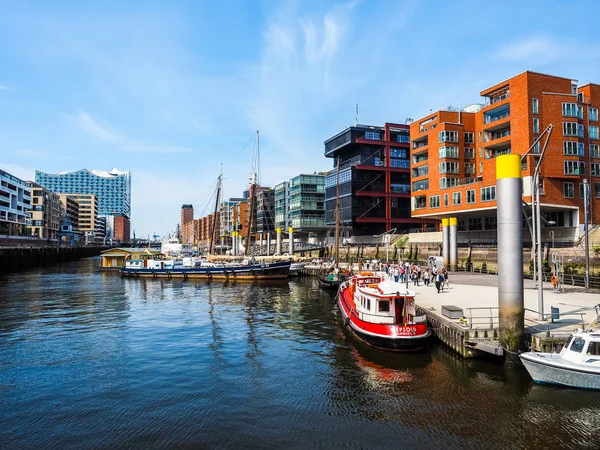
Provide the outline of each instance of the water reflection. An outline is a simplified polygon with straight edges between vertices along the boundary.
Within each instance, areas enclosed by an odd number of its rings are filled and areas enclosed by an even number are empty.
[[[534,386],[526,373],[483,362],[459,359],[435,342],[426,352],[406,355],[381,352],[356,341],[343,327],[332,294],[319,289],[312,278],[271,284],[186,282],[179,280],[135,280],[95,272],[96,260],[86,260],[0,278],[0,407],[3,411],[0,438],[6,447],[115,447],[177,446],[287,448],[346,446],[350,447],[517,448],[594,448],[600,427],[600,393]]]

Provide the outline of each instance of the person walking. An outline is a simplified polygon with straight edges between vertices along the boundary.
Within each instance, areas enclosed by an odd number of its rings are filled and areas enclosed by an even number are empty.
[[[440,289],[443,293],[443,288],[444,276],[441,270],[436,274],[435,283],[437,290],[438,294],[440,291]]]

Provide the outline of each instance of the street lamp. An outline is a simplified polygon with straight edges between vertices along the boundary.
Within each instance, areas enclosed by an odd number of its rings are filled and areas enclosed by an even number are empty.
[[[373,237],[380,237],[385,235],[386,237],[386,263],[389,263],[389,247],[390,237],[396,233],[397,229],[398,228],[394,228],[378,235],[373,235]]]

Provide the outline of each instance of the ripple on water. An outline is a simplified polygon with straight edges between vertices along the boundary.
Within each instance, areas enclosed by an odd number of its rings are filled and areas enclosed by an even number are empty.
[[[342,326],[332,297],[309,279],[261,285],[125,279],[95,272],[96,259],[0,278],[0,437],[5,447],[116,447],[201,446],[227,448],[307,448],[311,447],[376,448],[548,448],[558,442],[565,448],[593,448],[600,428],[600,394],[532,385],[526,374],[484,363],[457,359],[442,348],[434,345],[426,352],[407,356],[382,352],[360,345]]]

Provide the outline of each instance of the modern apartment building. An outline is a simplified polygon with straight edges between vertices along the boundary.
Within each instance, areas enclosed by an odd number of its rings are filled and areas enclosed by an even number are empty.
[[[79,194],[59,193],[65,195],[78,203],[78,211],[77,230],[83,233],[85,244],[92,244],[96,239],[103,240],[104,238],[106,227],[105,221],[98,216],[98,208],[99,202],[97,196],[90,194]]]
[[[129,221],[131,217],[131,172],[123,172],[114,168],[107,172],[103,171],[82,169],[71,173],[63,172],[56,174],[49,174],[36,170],[36,183],[45,188],[58,193],[75,194],[90,194],[96,196],[98,200],[98,215],[103,216],[112,215],[122,217],[119,221]],[[122,236],[121,242],[129,242],[129,236]],[[128,223],[123,229],[130,228]]]
[[[549,125],[554,126],[540,170],[541,210],[545,219],[542,223],[543,228],[551,226],[556,240],[572,241],[578,238],[584,219],[583,180],[587,180],[591,188],[590,223],[600,223],[600,143],[598,113],[600,105],[600,86],[595,84],[579,85],[576,80],[526,71],[480,92],[485,102],[461,110],[437,111],[411,124],[412,213],[414,217],[438,219],[456,215],[459,225],[459,238],[476,242],[491,242],[496,240],[496,193],[495,156],[508,153],[524,155]],[[533,170],[537,156],[523,157],[523,202],[531,204]],[[534,153],[541,153],[545,138],[533,149]],[[544,229],[541,236],[547,236],[550,231]],[[525,240],[530,240],[528,231],[524,236]],[[526,214],[531,210],[525,205]]]
[[[275,221],[274,198],[274,190],[270,188],[265,188],[257,192],[256,201],[257,208],[256,211],[256,233],[265,235],[271,233],[274,237],[275,229]]]
[[[409,150],[410,146],[409,125],[387,123],[383,126],[358,125],[347,128],[325,141],[325,156],[333,159],[333,170],[329,172],[325,180],[326,194],[326,222],[329,227],[335,226],[334,214],[336,201],[336,189],[339,178],[340,217],[342,229],[351,236],[371,236],[383,233],[395,228],[399,231],[424,227],[431,221],[411,217],[410,198],[410,169]],[[339,160],[339,176],[337,172]]]
[[[59,195],[40,186],[33,182],[28,181],[27,186],[31,191],[31,211],[29,221],[29,225],[31,229],[31,234],[35,237],[46,240],[57,240],[60,227],[61,213],[61,205]]]
[[[67,221],[69,223],[72,230],[79,232],[79,203],[73,198],[67,194],[59,194],[60,207],[61,227],[63,222]]]
[[[229,198],[229,199],[221,202],[219,209],[219,236],[221,245],[225,247],[231,247],[232,243],[232,238],[231,234],[235,229],[234,213],[233,213],[235,206],[241,202],[245,202],[246,198]]]
[[[303,240],[314,239],[323,241],[327,232],[327,227],[325,223],[325,173],[316,174],[300,174],[286,182],[278,184],[274,190],[275,227],[281,228],[285,233],[291,227],[298,238]]]
[[[31,191],[26,182],[14,176],[7,172],[0,170],[0,235],[24,235],[25,233],[28,212],[31,208]]]

